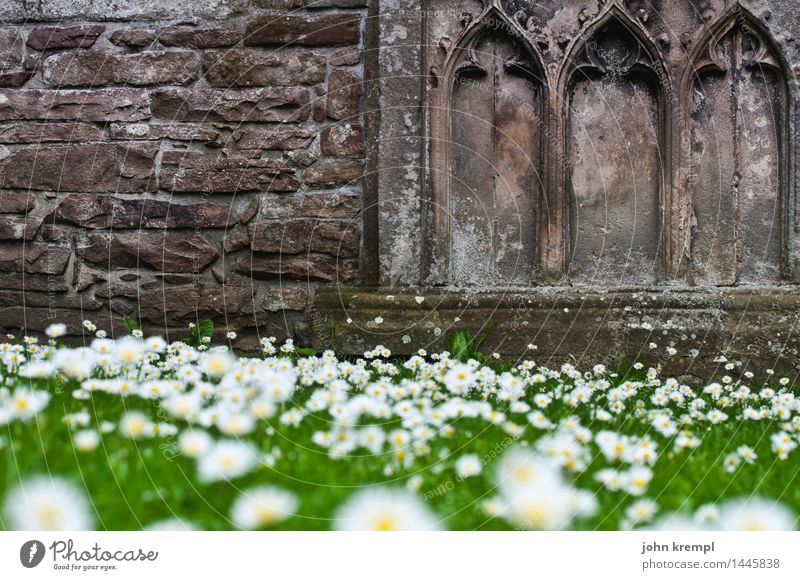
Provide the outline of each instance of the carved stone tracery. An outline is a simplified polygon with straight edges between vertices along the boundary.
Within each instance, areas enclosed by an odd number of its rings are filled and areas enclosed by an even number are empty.
[[[786,65],[762,23],[736,3],[716,16],[716,5],[697,15],[697,29],[671,33],[659,20],[667,18],[634,2],[603,3],[593,15],[587,7],[574,11],[578,31],[570,38],[546,25],[560,10],[555,4],[489,0],[462,11],[457,28],[437,21],[431,29],[449,31],[432,40],[437,49],[430,58],[432,77],[428,96],[430,193],[423,284],[502,286],[569,283],[608,286],[651,286],[663,282],[706,285],[777,283],[798,278],[793,257],[794,187],[790,179],[793,154],[788,129],[791,100]]]

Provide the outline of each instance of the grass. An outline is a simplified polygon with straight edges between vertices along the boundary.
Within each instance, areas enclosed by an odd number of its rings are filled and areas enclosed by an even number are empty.
[[[422,477],[418,492],[450,529],[477,530],[511,529],[511,524],[483,513],[482,502],[496,494],[492,478],[493,459],[513,443],[501,427],[476,419],[456,419],[454,437],[433,439],[430,454],[416,459],[409,467],[387,476],[384,470],[392,462],[390,454],[357,456],[335,460],[311,441],[313,432],[330,428],[326,419],[310,416],[296,428],[273,422],[262,421],[250,439],[264,452],[281,451],[274,464],[235,480],[207,485],[197,483],[194,460],[178,454],[174,438],[130,439],[114,433],[103,436],[100,446],[88,453],[73,449],[72,431],[62,420],[65,415],[86,408],[96,426],[104,421],[117,422],[125,411],[141,410],[155,421],[165,421],[165,413],[157,403],[131,397],[124,399],[100,392],[85,402],[71,397],[76,381],[60,384],[54,377],[35,386],[47,389],[54,396],[45,410],[27,422],[15,421],[4,427],[5,446],[0,451],[0,496],[34,474],[57,474],[85,488],[95,508],[98,529],[123,530],[138,529],[156,521],[175,516],[188,520],[201,529],[222,530],[233,527],[228,518],[230,506],[242,489],[267,483],[293,491],[300,500],[298,514],[279,525],[279,529],[328,530],[333,513],[355,489],[374,484],[406,485],[413,476]],[[777,429],[775,421],[729,421],[694,431],[701,440],[700,447],[673,453],[669,440],[658,438],[659,455],[646,496],[659,504],[659,511],[691,511],[704,504],[742,496],[761,495],[777,499],[800,513],[799,453],[780,461],[770,449],[769,434]],[[576,523],[578,529],[618,529],[626,507],[639,498],[603,489],[594,477],[598,470],[612,465],[597,452],[584,472],[570,476],[578,488],[594,491],[599,504],[598,516]],[[476,453],[483,459],[484,471],[480,476],[459,480],[452,469],[453,459],[464,453]],[[631,435],[653,434],[645,422],[625,412],[601,428]],[[759,458],[752,464],[743,464],[733,474],[724,471],[721,459],[744,443],[754,448]],[[587,408],[571,409],[556,401],[547,413],[551,421],[577,416],[585,427],[597,428]],[[528,427],[518,442],[534,443],[544,432]]]

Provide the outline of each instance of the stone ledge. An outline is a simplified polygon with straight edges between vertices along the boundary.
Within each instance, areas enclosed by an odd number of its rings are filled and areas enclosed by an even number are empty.
[[[666,288],[639,290],[631,289],[611,291],[586,288],[545,288],[481,291],[438,289],[410,289],[319,287],[310,314],[316,348],[334,348],[340,353],[358,354],[381,343],[397,354],[408,355],[423,347],[430,352],[445,349],[450,336],[457,330],[469,330],[475,336],[486,335],[481,352],[495,352],[512,359],[523,355],[550,366],[569,359],[582,365],[639,358],[647,364],[662,363],[671,373],[706,376],[723,366],[713,360],[723,353],[730,359],[757,364],[760,368],[794,369],[800,345],[795,326],[800,317],[800,289],[794,287],[686,289]],[[526,352],[528,343],[539,345],[535,353]],[[667,356],[666,348],[673,345],[679,353]],[[659,344],[655,351],[648,347],[650,341]]]

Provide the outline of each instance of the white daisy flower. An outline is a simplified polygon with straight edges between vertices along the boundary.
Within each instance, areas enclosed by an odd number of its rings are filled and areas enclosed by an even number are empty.
[[[272,526],[292,516],[297,511],[298,501],[295,495],[289,492],[273,486],[262,486],[243,491],[234,502],[231,509],[231,519],[236,526],[242,529],[253,530]]]
[[[351,495],[335,514],[333,525],[334,529],[345,531],[395,531],[440,530],[442,526],[438,518],[413,494],[407,490],[385,487],[363,489]]]
[[[85,493],[73,484],[61,479],[38,476],[24,482],[9,492],[6,499],[5,510],[8,529],[23,531],[84,531],[93,529],[93,520],[91,506]]]

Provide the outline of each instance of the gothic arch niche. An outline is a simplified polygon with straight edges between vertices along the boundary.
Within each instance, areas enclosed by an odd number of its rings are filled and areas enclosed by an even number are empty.
[[[434,129],[433,146],[444,150],[447,172],[444,199],[434,182],[437,222],[443,224],[436,233],[447,260],[447,282],[459,285],[529,285],[536,280],[537,244],[537,226],[542,188],[542,114],[545,97],[545,86],[540,61],[514,27],[496,11],[490,11],[482,20],[493,19],[491,24],[484,27],[480,21],[466,34],[452,55],[444,76],[446,80],[446,125]]]
[[[570,252],[568,270],[571,281],[578,284],[642,286],[654,284],[661,271],[661,236],[662,212],[660,206],[663,185],[662,133],[664,111],[654,49],[648,48],[621,13],[613,9],[590,30],[590,35],[573,57],[566,87],[566,105],[567,190],[569,197],[569,225]]]
[[[776,283],[781,280],[785,228],[783,224],[785,197],[782,175],[785,170],[787,95],[785,79],[777,53],[758,23],[742,7],[738,7],[715,27],[710,36],[701,46],[700,57],[695,61],[691,106],[692,141],[688,187],[693,209],[692,224],[691,274],[692,282],[699,285],[734,285],[740,283]]]

